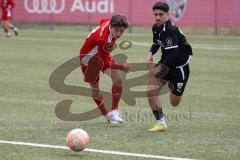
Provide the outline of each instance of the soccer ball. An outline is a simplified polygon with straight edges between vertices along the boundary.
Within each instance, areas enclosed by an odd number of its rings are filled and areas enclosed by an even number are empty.
[[[75,151],[81,151],[85,149],[89,143],[90,141],[88,133],[85,130],[81,129],[75,129],[71,130],[68,134],[66,138],[67,144],[69,148]]]

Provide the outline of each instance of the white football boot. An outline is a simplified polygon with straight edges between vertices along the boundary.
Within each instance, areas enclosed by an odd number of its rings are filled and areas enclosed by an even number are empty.
[[[115,117],[115,120],[120,123],[123,123],[124,121],[122,117],[121,113],[119,109],[114,109],[116,110],[112,110],[113,113]]]
[[[11,37],[11,33],[10,32],[6,32],[8,33],[5,33],[5,35],[7,38]]]
[[[111,112],[107,112],[109,113],[105,116],[108,122],[108,123],[113,124],[120,124],[118,123],[120,122],[116,121],[115,116],[112,110]]]
[[[15,34],[15,36],[18,36],[19,32],[18,28],[16,27],[15,26],[13,30]]]

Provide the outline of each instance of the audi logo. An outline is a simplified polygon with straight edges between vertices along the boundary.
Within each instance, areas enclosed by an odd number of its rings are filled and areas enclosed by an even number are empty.
[[[183,16],[186,9],[187,4],[187,0],[167,0],[167,2],[170,8],[171,17],[176,21],[180,20]]]
[[[55,14],[59,14],[64,11],[65,7],[65,0],[25,0],[24,3],[25,8],[28,13],[32,13],[45,14],[49,14],[53,13]],[[58,2],[60,3],[57,3]]]

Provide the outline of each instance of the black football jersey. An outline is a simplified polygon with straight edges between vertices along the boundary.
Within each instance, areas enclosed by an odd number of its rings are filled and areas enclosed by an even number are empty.
[[[183,65],[187,63],[189,59],[189,56],[192,55],[192,49],[190,45],[187,41],[184,35],[180,29],[171,22],[171,20],[167,20],[164,24],[160,26],[156,24],[154,24],[152,28],[153,36],[153,44],[150,50],[150,52],[154,55],[159,49],[161,47],[162,54],[159,63],[161,63],[165,65],[170,68],[175,68],[175,67]]]

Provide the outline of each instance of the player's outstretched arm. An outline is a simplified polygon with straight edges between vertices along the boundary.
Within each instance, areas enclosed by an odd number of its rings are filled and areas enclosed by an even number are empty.
[[[164,70],[164,65],[160,63],[158,65],[149,71],[148,76],[148,77],[152,77],[156,75],[162,71]]]
[[[147,54],[146,61],[147,64],[152,64],[153,62],[153,56],[151,52],[150,52]]]
[[[127,63],[123,64],[123,71],[125,72],[129,72],[130,70],[131,65]]]
[[[131,65],[127,63],[123,64],[111,64],[110,68],[112,69],[121,70],[125,72],[129,72]]]

